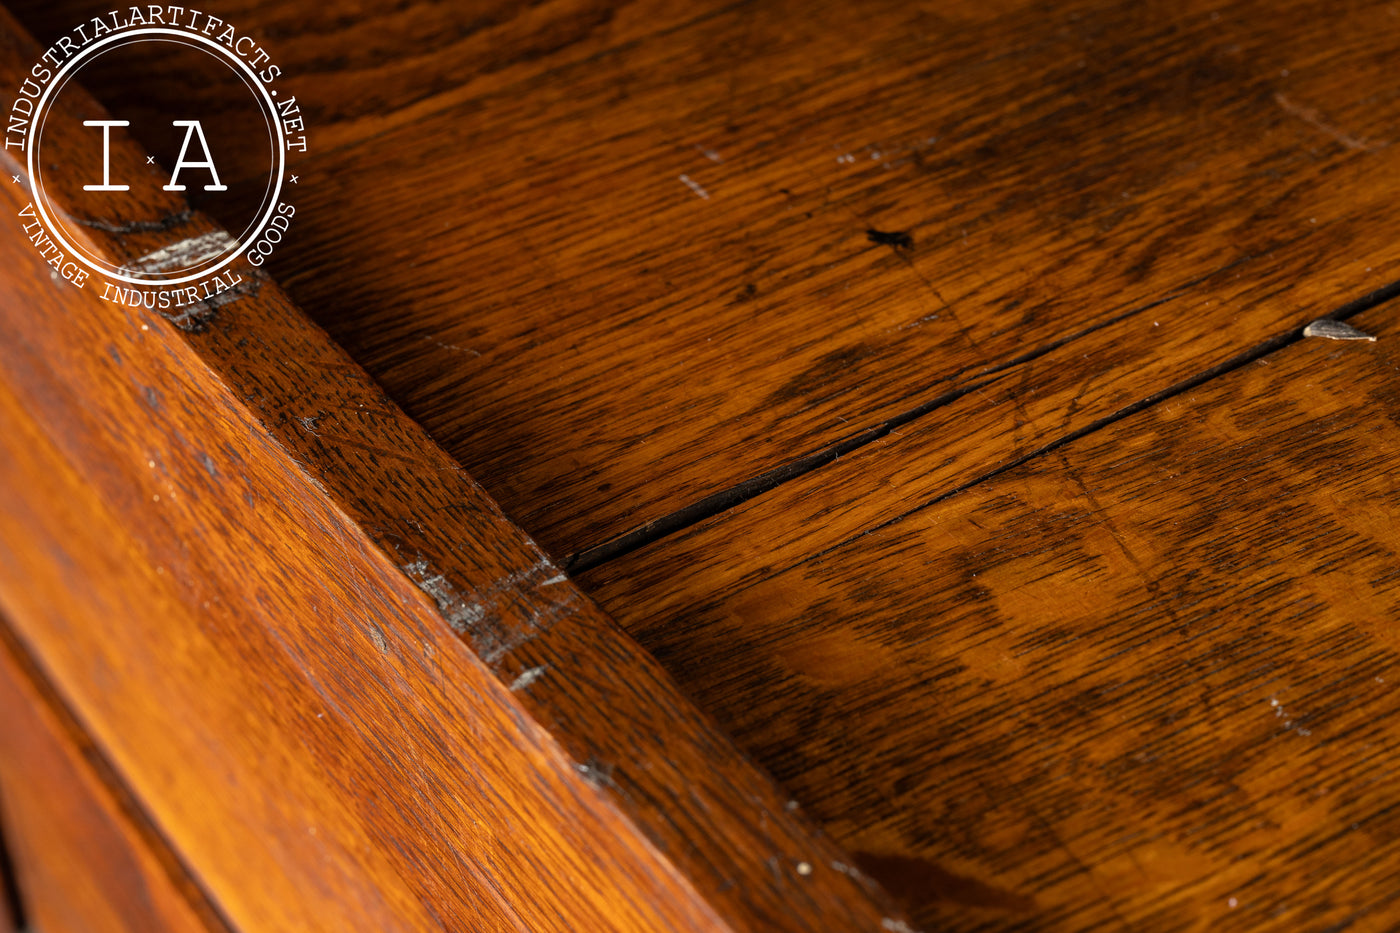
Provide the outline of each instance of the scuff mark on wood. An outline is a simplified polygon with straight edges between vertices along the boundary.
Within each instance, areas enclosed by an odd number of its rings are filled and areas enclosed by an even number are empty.
[[[202,333],[215,316],[218,309],[232,302],[245,297],[256,297],[260,292],[264,275],[256,272],[244,274],[241,280],[231,288],[195,303],[187,305],[178,313],[171,313],[157,309],[157,313],[185,332],[192,333]]]
[[[417,586],[434,600],[448,625],[466,640],[486,664],[495,667],[511,652],[547,631],[576,610],[577,591],[571,588],[541,589],[541,580],[560,575],[559,569],[545,556],[527,568],[510,573],[483,589],[473,592],[462,593],[426,560],[421,558],[401,566]]]
[[[444,349],[466,353],[478,358],[482,355],[480,352],[471,348],[448,343],[438,340],[430,335],[424,334],[422,339]]]
[[[574,765],[576,770],[590,786],[600,789],[613,785],[612,775],[615,767],[611,764],[603,762],[594,757],[590,757],[586,762]]]
[[[883,918],[881,924],[883,929],[892,933],[920,933],[901,920],[890,918]]]
[[[678,179],[693,191],[699,197],[706,200],[710,199],[710,195],[702,185],[695,181],[685,174],[681,174]]]
[[[160,272],[176,268],[189,268],[213,258],[238,244],[226,231],[217,230],[199,236],[188,238],[154,251],[121,267],[121,271],[129,273],[147,273]]]
[[[1298,104],[1281,93],[1275,93],[1274,100],[1284,111],[1296,117],[1340,143],[1347,148],[1356,151],[1376,151],[1389,145],[1389,141],[1373,141],[1351,135],[1323,119],[1322,115],[1315,109]]]
[[[523,671],[511,684],[509,689],[514,692],[527,688],[542,677],[548,669],[548,665],[540,665]]]

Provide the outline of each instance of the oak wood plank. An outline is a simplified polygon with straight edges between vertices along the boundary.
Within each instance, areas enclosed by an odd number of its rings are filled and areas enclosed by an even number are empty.
[[[447,66],[458,30],[466,43],[494,41],[495,7],[358,7],[285,33],[289,70],[306,54],[308,98],[331,113],[299,189],[296,246],[275,256],[275,270],[301,304],[557,558],[593,547],[917,407],[991,369],[1096,325],[1128,338],[1137,322],[1114,321],[1184,291],[1198,308],[1206,365],[1279,330],[1301,308],[1329,311],[1339,294],[1393,280],[1398,249],[1389,220],[1400,105],[1386,89],[1400,28],[1389,3],[1084,1],[1060,4],[967,2],[946,3],[545,5],[502,24],[499,62]],[[1117,379],[1131,398],[1139,369],[1156,358],[1139,356],[1096,360],[1093,378]],[[1267,301],[1225,305],[1234,278],[1278,289]],[[291,15],[252,4],[244,15],[278,35]],[[868,230],[908,232],[911,248],[870,242]],[[114,95],[160,93],[158,75],[136,88],[105,81]],[[587,35],[551,51],[547,38]],[[1112,410],[1082,408],[1080,424]],[[328,62],[329,48],[359,50]],[[441,67],[440,87],[422,83]],[[422,31],[442,36],[426,50]]]
[[[583,582],[851,852],[855,864],[907,900],[917,922],[948,929],[1391,929],[1399,917],[1400,839],[1392,830],[1400,716],[1393,621],[1400,612],[1400,482],[1390,464],[1400,446],[1400,384],[1395,307],[1389,303],[1350,320],[1377,343],[1285,337],[1255,360],[958,490],[909,489],[942,458],[940,425],[919,425],[790,485],[786,524],[762,508],[743,509],[585,575]],[[1017,392],[999,386],[966,417],[1009,423],[1019,416]],[[721,552],[729,579],[692,564],[694,549]],[[782,537],[807,536],[790,551]]]
[[[21,637],[179,851],[201,874],[237,928],[355,929],[875,929],[901,921],[875,885],[828,868],[840,856],[636,645],[502,515],[490,498],[270,281],[241,266],[248,289],[177,320],[108,303],[53,279],[29,243],[0,229],[0,438],[0,599]],[[165,218],[159,231],[136,230],[130,213],[86,231],[92,248],[115,260],[178,244],[213,227],[207,217],[162,200],[138,206]],[[38,54],[8,20],[0,30],[0,85],[9,86]],[[78,145],[76,117],[102,111],[79,93],[49,120],[58,144]],[[140,173],[142,148],[114,133],[113,174]],[[0,210],[23,207],[25,187],[0,184]]]
[[[0,634],[0,787],[5,807],[5,829],[23,894],[27,925],[32,929],[65,933],[186,933],[229,930],[216,908],[158,834],[70,713],[57,704],[52,690],[29,660],[20,654],[7,627]]]

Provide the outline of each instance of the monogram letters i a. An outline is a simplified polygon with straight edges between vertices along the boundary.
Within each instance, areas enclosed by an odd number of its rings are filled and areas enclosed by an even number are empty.
[[[167,191],[184,191],[187,187],[178,183],[179,173],[184,168],[204,168],[208,170],[213,183],[204,185],[204,191],[224,191],[228,188],[221,183],[201,125],[198,120],[174,120],[171,125],[185,128],[185,136],[169,183],[162,187]],[[112,185],[110,177],[110,133],[112,127],[125,127],[130,125],[129,121],[106,120],[84,121],[84,127],[102,127],[103,139],[103,176],[101,185],[83,185],[85,191],[128,191],[129,185]],[[196,136],[205,161],[187,161],[186,157],[191,141]]]

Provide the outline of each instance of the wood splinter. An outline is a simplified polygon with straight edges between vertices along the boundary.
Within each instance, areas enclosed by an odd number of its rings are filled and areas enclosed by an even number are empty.
[[[1343,322],[1325,318],[1313,321],[1304,328],[1303,337],[1318,337],[1337,340],[1364,340],[1374,342],[1378,339]]]

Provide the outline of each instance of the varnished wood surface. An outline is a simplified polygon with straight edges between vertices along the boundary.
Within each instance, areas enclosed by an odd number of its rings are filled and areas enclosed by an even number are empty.
[[[1399,919],[1400,845],[1391,829],[1400,751],[1394,620],[1400,616],[1400,483],[1391,465],[1400,446],[1400,365],[1393,305],[1351,319],[1378,342],[1299,341],[945,498],[904,479],[935,458],[943,425],[932,421],[788,488],[787,515],[805,538],[798,549],[754,547],[775,524],[763,505],[737,511],[686,539],[654,547],[595,572],[594,591],[726,726],[806,804],[864,867],[912,902],[918,918],[941,929],[1391,929]],[[991,423],[1019,417],[1014,390],[983,398],[965,416]],[[828,523],[832,501],[848,501],[849,517]],[[710,567],[688,563],[701,550],[716,558]]]
[[[843,858],[677,689],[664,672],[562,575],[471,480],[278,290],[244,267],[250,286],[233,302],[204,307],[175,324],[153,313],[124,312],[51,278],[39,255],[15,233],[0,237],[0,438],[0,599],[19,637],[225,915],[236,929],[874,930],[902,923],[874,885],[829,867]],[[92,249],[126,259],[152,248],[132,216],[89,229]],[[0,87],[13,85],[37,53],[8,22],[0,32]],[[168,245],[210,229],[209,220],[155,200]],[[140,178],[140,148],[114,136],[113,173]],[[25,187],[0,184],[0,205],[11,214],[24,205]],[[49,118],[57,153],[75,113]],[[78,95],[72,105],[88,116],[101,110]]]
[[[13,643],[7,627],[0,631],[0,786],[5,804],[5,827],[22,893],[27,928],[48,933],[216,933],[229,929],[190,874],[150,825],[137,801],[131,800],[83,729],[56,703],[51,689]]]
[[[1400,28],[1389,3],[1180,3],[1082,0],[1073,3],[585,4],[326,8],[303,23],[269,3],[236,4],[227,15],[270,33],[317,132],[298,196],[297,246],[275,256],[275,270],[298,300],[559,559],[588,549],[875,428],[1015,360],[1096,325],[1128,344],[1148,305],[1185,290],[1203,318],[1187,351],[1091,359],[1083,376],[1119,398],[1135,397],[1140,369],[1168,358],[1199,369],[1275,332],[1300,308],[1329,311],[1337,298],[1389,282],[1398,272],[1389,216],[1400,108],[1388,82]],[[121,74],[96,85],[117,98],[158,100],[169,76]],[[67,28],[69,4],[22,4],[40,34]],[[870,243],[867,229],[908,232],[910,249]],[[1114,409],[1083,402],[1081,424]],[[1225,300],[1252,287],[1256,301]]]
[[[296,242],[276,263],[294,296],[558,559],[581,554],[582,582],[846,849],[812,856],[801,824],[784,824],[780,883],[754,892],[783,800],[770,788],[719,837],[683,789],[729,748],[576,592],[565,600],[573,627],[538,624],[562,605],[545,587],[556,565],[520,541],[483,569],[448,544],[464,529],[432,511],[481,494],[417,433],[418,462],[374,474],[394,490],[421,486],[429,462],[449,479],[402,502],[363,494],[367,436],[379,455],[404,443],[317,388],[346,362],[306,335],[263,346],[302,374],[273,379],[233,339],[281,331],[242,301],[188,341],[283,446],[452,619],[461,585],[492,602],[502,586],[531,607],[465,639],[527,710],[732,923],[878,924],[857,883],[874,876],[931,929],[1384,929],[1395,925],[1396,852],[1387,825],[1394,711],[1388,702],[1396,492],[1388,477],[1396,408],[1385,306],[1355,320],[1382,335],[1377,345],[1293,341],[1302,323],[1399,277],[1391,204],[1400,113],[1390,82],[1400,23],[1389,4],[1084,2],[1067,4],[631,5],[323,10],[304,23],[262,3],[229,12],[277,37],[322,140],[299,190]],[[607,542],[669,515],[684,518],[658,543],[625,555]],[[125,102],[159,91],[158,74],[98,83]],[[61,4],[24,12],[38,30],[72,15]],[[79,477],[102,470],[59,438]],[[698,793],[731,806],[721,777]]]

